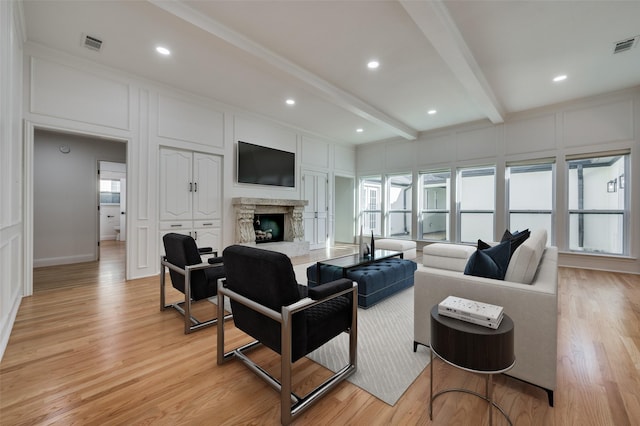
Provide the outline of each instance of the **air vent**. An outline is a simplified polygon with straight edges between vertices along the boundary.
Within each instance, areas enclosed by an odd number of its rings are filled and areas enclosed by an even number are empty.
[[[617,42],[616,41],[614,51],[613,53],[615,54],[627,51],[631,49],[636,45],[638,40],[640,36],[636,36],[636,37],[631,38]]]
[[[84,34],[83,37],[83,46],[89,49],[96,51],[100,51],[103,41],[95,37],[88,35]]]

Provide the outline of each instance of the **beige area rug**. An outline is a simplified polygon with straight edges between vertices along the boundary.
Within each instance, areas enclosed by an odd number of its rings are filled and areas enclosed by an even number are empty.
[[[358,347],[357,354],[358,368],[347,380],[386,403],[393,406],[429,363],[429,352],[424,350],[413,351],[413,298],[414,290],[412,286],[382,301],[368,309],[358,309]],[[348,335],[343,333],[309,355],[308,358],[335,372],[348,363]],[[297,281],[301,284],[307,285],[306,268],[316,262],[293,266]],[[228,300],[225,300],[225,308],[229,309]],[[216,303],[214,298],[210,298],[211,302]]]
[[[413,353],[413,298],[414,290],[412,286],[382,301],[368,309],[358,309],[358,369],[347,380],[388,404],[393,406],[429,363],[429,352],[421,349]],[[309,358],[335,372],[348,362],[348,335],[344,333],[310,354]],[[298,283],[307,284],[306,269],[310,264],[294,266]]]

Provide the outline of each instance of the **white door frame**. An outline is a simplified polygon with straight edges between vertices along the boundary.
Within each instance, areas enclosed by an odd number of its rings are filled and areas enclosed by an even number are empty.
[[[29,296],[33,295],[33,256],[34,242],[33,238],[34,194],[34,154],[35,130],[38,129],[70,134],[86,136],[112,140],[126,143],[127,173],[128,177],[130,173],[130,165],[129,159],[132,158],[132,144],[130,139],[88,131],[66,128],[55,126],[36,123],[25,119],[23,128],[24,152],[23,197],[23,210],[22,214],[23,226],[23,296]],[[131,244],[126,244],[126,259],[130,259],[130,248]],[[129,277],[128,269],[125,274],[126,278]]]

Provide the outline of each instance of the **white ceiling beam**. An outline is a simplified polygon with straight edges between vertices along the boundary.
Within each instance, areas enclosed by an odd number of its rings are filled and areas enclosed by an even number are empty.
[[[418,131],[388,115],[350,93],[336,86],[278,54],[252,40],[240,33],[178,1],[148,0],[153,4],[179,18],[209,33],[254,56],[259,58],[310,86],[325,99],[368,121],[387,129],[404,138],[411,140],[417,139]]]
[[[497,99],[480,68],[448,11],[443,1],[439,0],[422,1],[408,0],[399,0],[403,7],[454,74],[490,121],[495,124],[504,122],[504,111]]]

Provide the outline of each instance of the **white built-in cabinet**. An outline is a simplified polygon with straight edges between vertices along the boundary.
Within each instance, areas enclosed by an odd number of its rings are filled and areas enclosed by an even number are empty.
[[[168,148],[160,148],[160,230],[161,236],[169,232],[174,232],[190,235],[194,238],[198,247],[211,247],[220,253],[221,245],[222,167],[222,158],[216,155]],[[160,252],[165,253],[162,246]]]
[[[303,171],[302,181],[303,199],[308,200],[308,204],[305,208],[303,216],[304,226],[305,240],[309,242],[310,250],[325,248],[328,235],[328,173],[309,171]]]

